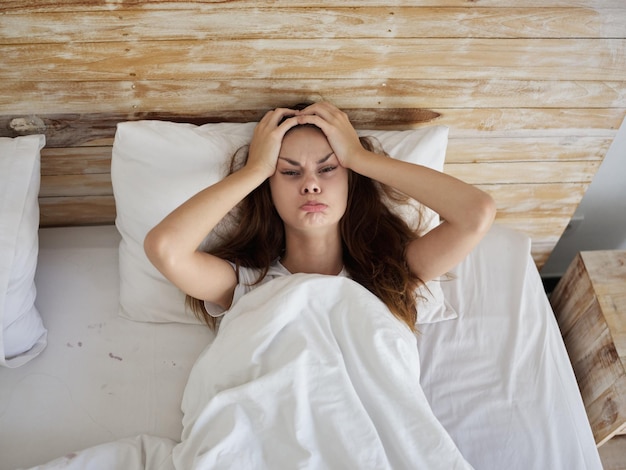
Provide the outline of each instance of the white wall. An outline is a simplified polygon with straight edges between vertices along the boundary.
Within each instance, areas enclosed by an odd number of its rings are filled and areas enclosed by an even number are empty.
[[[605,158],[576,211],[572,220],[574,225],[564,233],[541,272],[542,277],[561,277],[578,251],[614,249],[626,249],[626,119],[625,119]],[[582,221],[574,222],[582,217]]]

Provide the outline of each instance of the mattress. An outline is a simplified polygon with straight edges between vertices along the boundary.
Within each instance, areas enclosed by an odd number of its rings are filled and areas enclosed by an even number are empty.
[[[0,469],[27,468],[96,445],[138,435],[148,435],[180,440],[182,425],[181,399],[192,365],[214,336],[204,325],[136,323],[118,316],[119,283],[117,250],[120,238],[114,226],[40,229],[40,250],[36,282],[38,290],[37,304],[48,331],[48,347],[39,357],[18,369],[0,369]],[[422,388],[438,419],[452,437],[464,456],[477,469],[602,469],[568,357],[530,253],[530,242],[525,236],[496,225],[474,251],[441,283],[446,298],[457,312],[459,318],[421,326],[418,336]]]

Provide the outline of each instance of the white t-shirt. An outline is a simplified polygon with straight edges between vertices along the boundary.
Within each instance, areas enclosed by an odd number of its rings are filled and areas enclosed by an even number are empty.
[[[235,288],[231,305],[231,307],[244,295],[254,289],[280,276],[291,275],[292,273],[287,270],[277,258],[271,265],[266,275],[259,283],[255,283],[259,276],[261,271],[260,269],[243,267],[239,267],[239,274],[238,283]],[[224,315],[229,311],[209,301],[205,301],[204,304],[208,314],[216,318]],[[348,277],[344,267],[337,276]],[[231,264],[235,270],[234,263]]]

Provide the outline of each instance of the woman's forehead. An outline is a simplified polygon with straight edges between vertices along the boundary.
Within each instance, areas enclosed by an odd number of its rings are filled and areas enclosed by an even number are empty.
[[[328,154],[315,161],[315,164],[320,165],[326,163],[335,159],[336,157],[332,149]],[[279,156],[279,161],[281,160],[293,166],[302,166],[301,162],[297,160],[293,160],[287,157]],[[316,158],[315,155],[310,155],[311,159]],[[305,157],[305,161],[310,159]]]
[[[288,130],[283,139],[283,143],[287,140],[299,140],[307,138],[318,138],[326,140],[326,137],[322,130],[316,126],[308,124],[303,125],[298,125]]]
[[[317,128],[307,127],[303,127],[294,129],[284,137],[279,155],[280,158],[295,162],[299,162],[304,159],[308,160],[313,159],[316,163],[323,159],[328,159],[333,153],[332,148],[322,131]]]

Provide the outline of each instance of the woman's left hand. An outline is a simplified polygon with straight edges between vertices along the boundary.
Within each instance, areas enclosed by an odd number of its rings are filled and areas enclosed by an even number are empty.
[[[357,154],[365,150],[360,143],[358,135],[351,123],[346,113],[342,111],[330,103],[326,102],[318,102],[307,107],[296,114],[299,124],[313,124],[320,128],[328,140],[340,164],[346,168],[351,168],[351,163]]]

